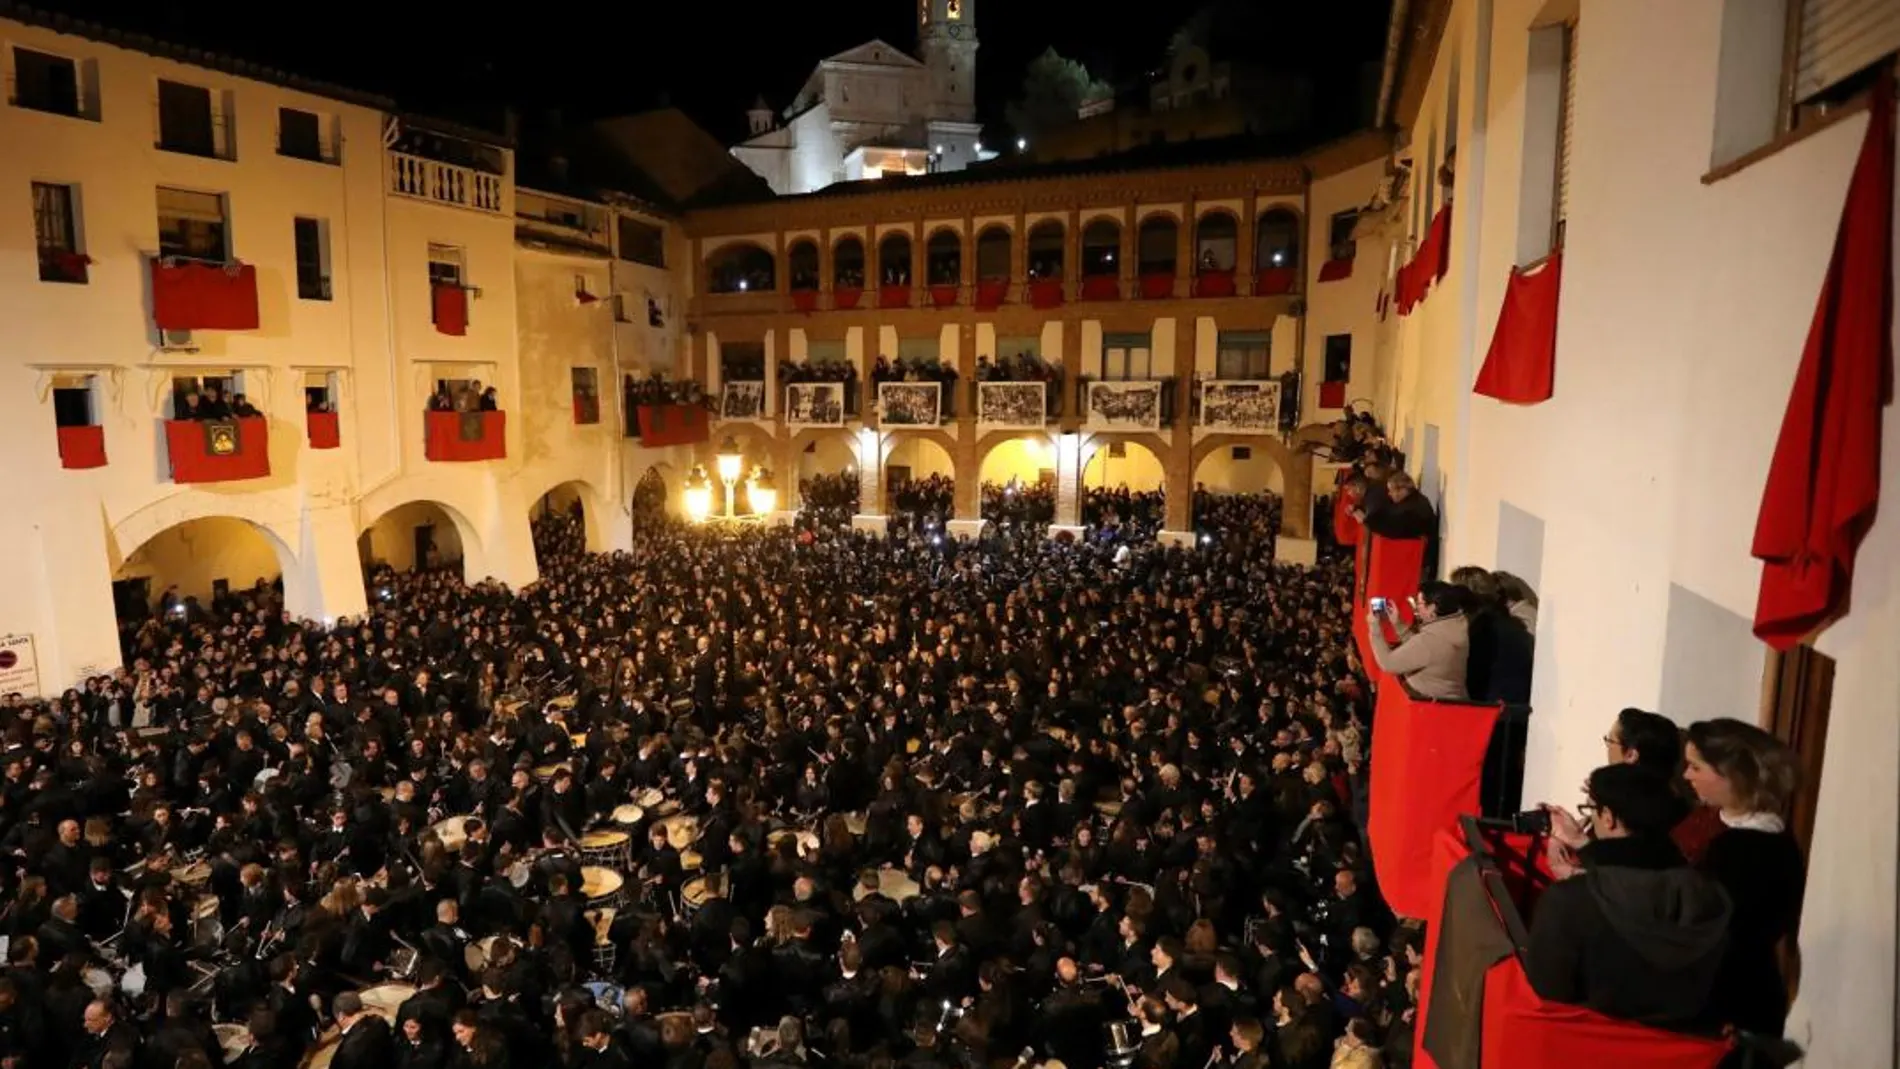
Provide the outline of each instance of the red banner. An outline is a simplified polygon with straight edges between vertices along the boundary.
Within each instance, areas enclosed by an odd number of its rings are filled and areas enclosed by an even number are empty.
[[[175,261],[169,266],[160,258],[151,262],[154,321],[160,330],[253,330],[259,327],[257,284],[254,266],[240,264],[227,266],[187,261]]]
[[[853,310],[859,306],[864,290],[860,287],[838,287],[833,290],[833,296],[832,305],[835,310]]]
[[[878,306],[882,309],[903,308],[911,306],[911,287],[906,284],[888,284],[880,287],[878,293]]]
[[[1396,914],[1411,918],[1432,918],[1436,912],[1432,881],[1432,842],[1437,832],[1454,827],[1460,815],[1478,815],[1484,761],[1500,706],[1422,700],[1409,695],[1401,681],[1387,676],[1379,685],[1370,759],[1369,845],[1380,891]]]
[[[62,468],[80,470],[102,467],[108,464],[102,426],[90,425],[86,426],[62,426],[57,428],[57,439]]]
[[[1120,279],[1112,275],[1085,276],[1082,280],[1078,299],[1086,301],[1115,301],[1121,298]]]
[[[1001,279],[980,280],[976,286],[975,308],[981,311],[994,310],[1006,302],[1008,292],[1009,281]]]
[[[1327,260],[1322,266],[1318,276],[1318,281],[1323,283],[1347,279],[1352,276],[1354,263],[1352,258]]]
[[[636,409],[642,445],[654,448],[704,442],[710,439],[710,420],[707,408],[696,405],[663,405],[659,406],[640,406]]]
[[[1237,292],[1235,272],[1231,270],[1204,270],[1195,275],[1193,282],[1193,296],[1199,298],[1222,298],[1235,296]]]
[[[818,305],[819,291],[812,289],[793,289],[790,295],[793,309],[801,313],[810,313],[816,310]]]
[[[1353,617],[1357,645],[1368,675],[1378,681],[1379,675],[1372,653],[1366,628],[1367,610],[1373,597],[1385,597],[1400,613],[1401,619],[1410,619],[1409,601],[1418,590],[1425,552],[1425,541],[1420,539],[1392,539],[1374,536],[1364,540],[1359,559],[1358,590]]]
[[[1276,267],[1260,270],[1256,276],[1254,292],[1256,296],[1272,296],[1293,293],[1297,279],[1297,269],[1290,267]]]
[[[1041,310],[1046,310],[1061,306],[1064,302],[1063,282],[1059,279],[1043,279],[1029,282],[1028,289],[1031,307]]]
[[[506,456],[505,427],[505,412],[489,411],[468,413],[449,411],[430,411],[425,413],[425,454],[428,460],[440,462],[468,462],[500,459]],[[477,426],[480,432],[478,437],[465,432]]]
[[[320,450],[340,448],[340,425],[339,414],[332,412],[311,412],[306,415],[308,441],[311,448]]]
[[[1532,404],[1549,399],[1553,393],[1555,348],[1561,272],[1561,252],[1555,252],[1540,264],[1512,270],[1490,346],[1473,388],[1476,393],[1509,403]]]
[[[1450,261],[1450,228],[1453,206],[1448,202],[1434,215],[1425,237],[1419,244],[1411,260],[1399,269],[1398,282],[1398,311],[1401,316],[1409,315],[1413,308],[1425,298],[1431,287],[1447,273]]]
[[[457,337],[466,335],[468,319],[468,291],[458,284],[434,283],[432,287],[432,318],[437,332]]]
[[[933,307],[944,308],[954,306],[957,302],[960,292],[960,286],[953,284],[937,284],[929,286],[929,291]]]
[[[1173,296],[1175,285],[1175,277],[1173,273],[1152,272],[1143,274],[1139,277],[1139,292],[1142,299],[1167,299]]]
[[[268,421],[262,417],[246,417],[221,423],[236,430],[233,438],[214,449],[207,435],[207,421],[169,420],[165,422],[168,458],[174,483],[212,483],[266,477],[270,475]]]
[[[1333,502],[1333,521],[1334,539],[1339,545],[1356,546],[1360,543],[1363,526],[1352,514],[1352,509],[1356,503],[1350,500],[1342,486],[1335,491]]]
[[[1319,389],[1319,403],[1321,408],[1343,408],[1346,401],[1347,382],[1322,382]]]

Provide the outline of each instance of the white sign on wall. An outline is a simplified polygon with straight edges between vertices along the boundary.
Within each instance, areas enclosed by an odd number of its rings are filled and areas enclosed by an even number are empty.
[[[29,634],[0,635],[0,695],[18,693],[28,700],[40,697],[38,670],[33,636]]]

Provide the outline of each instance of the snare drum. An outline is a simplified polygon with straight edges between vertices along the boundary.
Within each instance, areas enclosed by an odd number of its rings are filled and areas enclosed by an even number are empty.
[[[646,811],[652,811],[661,805],[665,800],[661,790],[654,788],[649,788],[639,792],[634,798],[634,804]]]
[[[698,876],[684,883],[681,895],[682,908],[689,915],[695,913],[709,898],[709,876]]]
[[[493,956],[493,949],[500,936],[488,936],[468,944],[464,950],[464,963],[471,975],[478,975],[484,971]]]
[[[625,832],[613,830],[597,830],[584,834],[579,842],[583,863],[605,867],[625,869],[631,866],[631,837]]]
[[[173,869],[171,875],[174,881],[187,886],[194,887],[206,884],[210,878],[211,870],[209,863],[201,860]]]
[[[597,909],[616,908],[620,907],[624,878],[619,872],[597,866],[583,866],[581,892],[589,908]]]
[[[247,1026],[233,1023],[222,1023],[211,1026],[226,1063],[235,1063],[252,1045],[253,1037]]]
[[[613,809],[610,818],[612,823],[623,829],[635,829],[645,820],[645,811],[641,806],[634,804],[623,804]]]
[[[200,895],[194,902],[191,914],[191,935],[194,946],[215,948],[223,942],[224,930],[219,914],[220,902],[216,895]]]
[[[867,826],[867,814],[860,812],[850,812],[844,814],[846,829],[854,836],[860,837],[866,834]]]
[[[1096,801],[1094,808],[1101,814],[1111,820],[1118,819],[1123,808],[1123,802],[1119,800]]]
[[[595,936],[593,959],[596,972],[604,977],[613,975],[616,959],[616,949],[611,937],[612,926],[617,915],[617,909],[609,907],[590,912],[588,917],[593,927]]]
[[[688,849],[680,852],[680,863],[683,871],[700,871],[703,866],[703,857],[698,851]]]
[[[434,825],[432,829],[434,833],[446,849],[453,852],[459,852],[467,841],[465,826],[470,817],[457,815],[449,817]]]
[[[342,1037],[338,1035],[323,1042],[313,1051],[303,1069],[330,1069]]]
[[[536,781],[544,784],[550,782],[557,772],[567,768],[565,764],[558,763],[538,766],[533,769],[533,776]]]
[[[879,882],[878,893],[899,903],[918,896],[921,892],[920,886],[901,870],[886,866],[878,870]],[[866,893],[865,888],[860,886],[853,889],[853,900],[862,900]]]
[[[364,1008],[394,1025],[399,1009],[405,1001],[416,994],[418,990],[416,986],[404,983],[386,983],[358,991]]]
[[[699,822],[697,817],[689,814],[679,814],[666,817],[658,822],[665,829],[669,844],[676,850],[684,851],[696,842],[699,836]]]

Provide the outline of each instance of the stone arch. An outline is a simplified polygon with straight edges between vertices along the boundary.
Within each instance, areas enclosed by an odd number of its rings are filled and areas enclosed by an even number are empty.
[[[213,575],[225,561],[206,561],[203,575],[151,576],[155,579],[180,580],[181,593],[197,597],[208,604],[213,578],[231,579],[236,586],[247,586],[258,578],[282,578],[285,608],[297,617],[313,618],[311,607],[320,593],[302,572],[300,555],[291,545],[302,543],[296,519],[272,515],[270,508],[253,495],[215,496],[183,493],[142,508],[108,528],[108,563],[113,581],[133,577],[126,572],[141,552],[169,533],[197,525],[235,525],[255,535],[269,551],[277,570],[276,576],[252,575]],[[255,568],[256,560],[233,556],[225,558],[229,566]],[[170,583],[154,583],[154,597]]]
[[[1299,269],[1301,262],[1303,221],[1298,210],[1283,204],[1276,204],[1261,213],[1256,223],[1255,262],[1253,267],[1256,272],[1279,268]],[[1276,252],[1281,257],[1275,261]]]
[[[1099,276],[1113,277],[1119,275],[1122,228],[1120,221],[1112,216],[1101,215],[1093,218],[1084,225],[1081,238],[1081,273],[1084,277]]]
[[[926,268],[926,282],[931,285],[956,285],[961,283],[964,252],[962,234],[952,226],[939,226],[930,233],[925,244]]]
[[[1031,227],[1027,235],[1025,267],[1031,278],[1049,281],[1062,280],[1066,275],[1066,251],[1067,231],[1064,222],[1057,218],[1044,218]]]
[[[896,279],[910,280],[914,250],[913,239],[908,231],[894,230],[887,233],[878,241],[877,252],[878,275],[880,284]]]
[[[1014,235],[1008,225],[1001,223],[991,223],[982,229],[975,240],[977,279],[990,281],[1007,280],[1011,277]]]
[[[1138,224],[1136,243],[1137,271],[1141,275],[1171,276],[1177,274],[1178,268],[1180,219],[1174,214],[1166,211],[1155,211],[1144,216]]]
[[[1230,209],[1215,206],[1200,213],[1195,222],[1195,270],[1234,271],[1238,265],[1240,224],[1238,218]]]
[[[770,292],[776,285],[777,260],[771,251],[753,241],[736,241],[722,246],[707,255],[708,291],[714,294],[746,292]]]
[[[1196,485],[1203,462],[1218,450],[1238,445],[1256,449],[1279,473],[1283,490],[1283,535],[1298,538],[1311,538],[1312,484],[1312,458],[1297,455],[1278,439],[1269,435],[1231,434],[1213,434],[1194,443],[1188,468],[1188,491]]]
[[[582,510],[586,549],[590,552],[604,552],[608,547],[607,526],[612,507],[597,488],[585,478],[574,477],[558,480],[535,498],[531,508],[539,508],[544,502],[555,508],[566,507],[569,501],[579,501]]]
[[[820,258],[819,247],[815,239],[807,236],[793,240],[786,253],[789,288],[795,290],[815,290],[820,288]]]
[[[395,484],[363,500],[359,505],[357,530],[359,539],[390,513],[409,505],[423,504],[432,506],[447,518],[454,528],[461,545],[464,581],[473,583],[494,575],[488,542],[483,536],[483,528],[470,515],[483,515],[485,510],[471,507],[473,503],[451,500],[452,495],[435,493],[414,493],[401,484]]]
[[[862,288],[865,284],[866,257],[864,239],[855,233],[848,233],[841,236],[832,244],[833,286],[841,289]]]
[[[1058,453],[1058,433],[1049,431],[1019,430],[1000,430],[986,433],[977,440],[975,452],[975,477],[979,486],[982,482],[985,468],[995,450],[1006,443],[1014,441],[1034,442],[1038,449],[1045,451],[1053,467]]]

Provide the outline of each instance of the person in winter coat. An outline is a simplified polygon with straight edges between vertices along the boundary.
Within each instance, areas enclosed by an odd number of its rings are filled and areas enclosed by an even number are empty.
[[[1463,588],[1432,580],[1420,585],[1416,627],[1399,626],[1395,609],[1388,604],[1383,612],[1369,610],[1369,632],[1377,666],[1383,671],[1400,677],[1420,697],[1454,701],[1468,700],[1467,669],[1470,642],[1468,621],[1461,609],[1465,595]],[[1397,647],[1390,646],[1383,631],[1386,619],[1393,620],[1402,640]]]
[[[1592,772],[1586,787],[1590,801],[1582,813],[1595,821],[1588,835],[1573,819],[1553,811],[1552,868],[1559,879],[1536,904],[1525,968],[1532,988],[1546,1000],[1583,1005],[1604,1015],[1664,1028],[1693,1029],[1709,1024],[1712,997],[1727,948],[1731,903],[1722,886],[1688,866],[1668,835],[1680,811],[1669,781],[1637,765],[1609,765]]]

